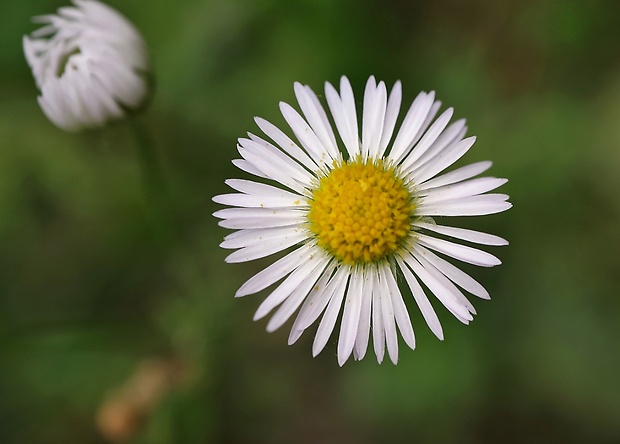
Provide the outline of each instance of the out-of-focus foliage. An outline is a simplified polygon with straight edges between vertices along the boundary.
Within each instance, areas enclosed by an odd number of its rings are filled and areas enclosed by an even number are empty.
[[[64,3],[59,0],[3,0],[0,4],[0,262],[0,443],[30,443],[289,443],[459,442],[464,443],[611,443],[620,441],[620,229],[620,56],[620,3],[609,1],[552,0],[344,1],[237,0],[109,1],[139,26],[152,50],[157,87],[152,107],[142,120],[163,160],[168,196],[155,203],[146,197],[131,127],[126,124],[77,135],[63,133],[46,120],[36,102],[36,88],[21,51],[21,36],[34,30],[30,16],[52,12]],[[211,197],[226,190],[223,179],[240,175],[229,162],[236,157],[235,140],[256,129],[251,117],[259,115],[282,126],[277,101],[294,102],[293,81],[302,81],[320,93],[325,79],[335,83],[345,73],[360,93],[370,73],[390,83],[401,78],[409,104],[419,90],[434,89],[479,138],[464,162],[493,159],[491,174],[511,179],[505,187],[515,207],[505,214],[463,221],[464,225],[505,236],[512,244],[495,252],[505,263],[497,269],[467,269],[491,291],[493,301],[475,301],[479,314],[467,328],[437,306],[447,337],[442,343],[431,336],[412,300],[408,301],[418,339],[418,350],[401,352],[399,365],[377,365],[372,356],[337,367],[334,337],[320,357],[311,358],[311,332],[293,347],[286,346],[287,328],[267,335],[264,321],[250,321],[262,296],[233,299],[236,288],[270,261],[227,266],[218,244],[226,231],[217,227]]]

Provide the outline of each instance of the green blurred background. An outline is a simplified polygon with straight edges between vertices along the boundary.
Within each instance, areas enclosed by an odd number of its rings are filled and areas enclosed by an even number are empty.
[[[21,50],[21,36],[36,29],[29,17],[54,11],[67,3],[56,0],[3,0],[0,4],[0,394],[0,443],[370,443],[381,442],[462,443],[620,443],[620,229],[620,172],[620,2],[590,0],[451,0],[447,1],[365,0],[248,0],[108,1],[137,24],[151,47],[157,87],[152,106],[142,118],[164,163],[170,204],[147,200],[131,127],[125,124],[79,134],[66,134],[50,124],[36,104],[37,91]],[[348,75],[359,98],[370,73],[390,84],[402,79],[406,107],[420,90],[434,90],[457,117],[465,117],[478,142],[462,162],[494,160],[490,174],[511,179],[504,187],[515,207],[505,214],[457,221],[462,225],[509,238],[511,246],[493,250],[504,262],[498,269],[465,268],[492,293],[492,301],[474,301],[479,315],[466,327],[436,303],[446,335],[444,343],[433,338],[411,298],[407,298],[419,344],[414,352],[401,343],[400,363],[378,365],[371,350],[364,360],[337,367],[335,335],[319,357],[311,358],[312,329],[292,348],[286,345],[290,323],[272,335],[264,332],[266,321],[252,322],[252,316],[265,294],[235,300],[234,291],[271,260],[227,266],[218,244],[227,231],[217,228],[211,196],[227,191],[222,180],[240,175],[229,162],[236,156],[236,138],[257,130],[251,118],[257,114],[283,127],[278,101],[294,102],[293,81],[304,82],[321,94],[324,81],[337,82],[342,74]]]

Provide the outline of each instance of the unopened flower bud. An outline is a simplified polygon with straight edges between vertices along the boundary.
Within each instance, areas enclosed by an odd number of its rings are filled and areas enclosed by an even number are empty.
[[[45,114],[56,126],[67,131],[77,131],[82,129],[102,126],[112,120],[121,119],[144,106],[149,94],[149,64],[147,48],[143,38],[131,22],[114,9],[95,0],[73,0],[74,6],[60,8],[56,14],[35,17],[34,21],[44,26],[23,39],[25,57],[32,70],[37,85],[41,92],[38,101]]]

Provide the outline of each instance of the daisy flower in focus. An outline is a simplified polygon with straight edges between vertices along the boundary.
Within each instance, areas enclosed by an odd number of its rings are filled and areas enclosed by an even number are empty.
[[[325,97],[339,137],[338,141],[327,114],[311,87],[296,83],[294,89],[301,113],[281,101],[281,111],[296,140],[262,118],[254,119],[266,138],[251,134],[237,143],[241,158],[232,163],[258,180],[230,179],[225,183],[238,192],[216,196],[213,201],[231,207],[214,212],[222,227],[238,230],[226,236],[220,247],[236,250],[225,259],[230,263],[251,261],[284,251],[288,252],[242,285],[235,295],[241,297],[275,286],[256,311],[255,321],[275,311],[266,327],[270,332],[279,328],[298,310],[289,335],[289,345],[295,342],[307,328],[319,320],[312,350],[314,357],[323,350],[340,316],[337,352],[339,365],[343,365],[351,355],[358,360],[365,356],[371,336],[377,360],[382,362],[386,350],[393,363],[398,361],[398,330],[408,347],[415,348],[414,330],[397,280],[407,284],[429,328],[441,341],[444,332],[428,297],[435,296],[458,320],[468,325],[476,312],[464,292],[488,300],[489,295],[482,285],[445,258],[485,267],[500,265],[499,258],[459,241],[485,245],[505,245],[509,242],[491,234],[435,223],[435,216],[475,216],[503,212],[511,207],[506,194],[487,193],[506,183],[506,178],[476,177],[492,166],[489,160],[444,172],[470,149],[476,137],[464,138],[467,128],[463,119],[450,123],[454,109],[449,108],[436,117],[441,105],[433,93],[420,92],[407,111],[397,132],[395,131],[402,100],[401,84],[397,81],[389,93],[385,84],[370,76],[363,97],[360,129],[354,95],[347,77],[341,77],[340,92],[326,82]]]
[[[112,120],[124,118],[129,112],[136,111],[146,103],[149,91],[149,65],[146,44],[137,29],[123,16],[111,7],[94,0],[72,0],[75,6],[59,8],[58,13],[36,17],[34,21],[44,26],[23,39],[24,53],[41,94],[37,99],[44,113],[56,126],[67,131],[75,131],[85,128],[102,126]]]

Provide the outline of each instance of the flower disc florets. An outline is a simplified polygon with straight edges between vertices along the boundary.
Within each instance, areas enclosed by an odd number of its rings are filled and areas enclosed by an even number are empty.
[[[321,178],[318,188],[314,191],[309,213],[310,229],[316,235],[318,245],[326,250],[339,260],[348,265],[361,264],[380,261],[398,249],[411,230],[410,219],[415,208],[412,196],[402,179],[398,177],[393,167],[385,164],[382,159],[364,162],[360,157],[352,161],[339,163],[325,176]]]

